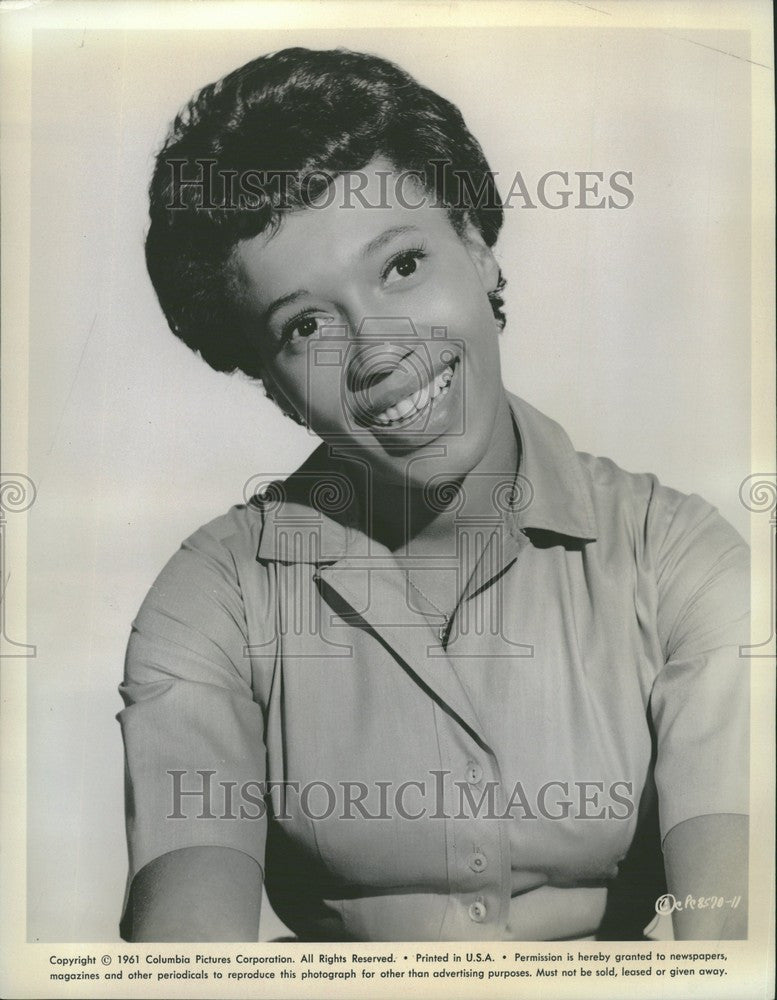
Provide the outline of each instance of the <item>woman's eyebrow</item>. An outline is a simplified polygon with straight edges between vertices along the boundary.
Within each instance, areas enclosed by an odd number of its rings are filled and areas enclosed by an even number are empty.
[[[284,306],[300,298],[311,294],[307,289],[299,289],[278,298],[271,303],[264,312],[262,319],[265,324],[274,313]]]
[[[361,250],[361,254],[366,256],[378,250],[397,236],[410,232],[419,232],[418,227],[410,225],[397,225],[387,229],[373,238],[364,245]]]

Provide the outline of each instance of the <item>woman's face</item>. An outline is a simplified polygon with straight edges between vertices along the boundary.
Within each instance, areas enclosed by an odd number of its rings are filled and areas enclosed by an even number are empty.
[[[491,442],[498,406],[503,397],[499,360],[497,325],[487,295],[498,281],[498,265],[473,226],[460,238],[444,209],[433,207],[432,198],[410,177],[398,188],[391,163],[377,159],[357,175],[341,176],[316,206],[286,214],[277,230],[240,243],[236,261],[245,290],[246,321],[255,337],[267,387],[283,406],[295,410],[321,439],[368,462],[379,479],[420,484],[433,475],[463,476],[481,461]]]

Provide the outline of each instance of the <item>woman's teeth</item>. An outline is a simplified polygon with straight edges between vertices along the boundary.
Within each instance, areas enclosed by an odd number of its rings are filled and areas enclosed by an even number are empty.
[[[374,422],[382,426],[388,426],[400,420],[405,421],[414,417],[422,412],[439,396],[443,396],[447,394],[453,375],[453,368],[449,364],[441,373],[416,392],[401,400],[373,418]]]

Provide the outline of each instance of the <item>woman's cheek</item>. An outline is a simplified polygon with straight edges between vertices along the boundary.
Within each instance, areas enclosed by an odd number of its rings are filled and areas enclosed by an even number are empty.
[[[296,386],[300,405],[308,416],[308,422],[313,430],[340,432],[345,428],[348,422],[345,404],[344,372],[340,365],[330,365],[316,364],[315,357],[310,357],[309,368],[304,377]]]

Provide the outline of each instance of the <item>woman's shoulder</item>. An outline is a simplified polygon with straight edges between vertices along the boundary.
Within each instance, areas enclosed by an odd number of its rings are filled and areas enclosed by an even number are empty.
[[[720,535],[724,543],[745,546],[742,538],[712,504],[696,493],[686,493],[663,483],[654,472],[629,472],[610,458],[577,450],[562,426],[523,400],[511,395],[511,400],[524,448],[522,468],[530,481],[532,504],[543,515],[554,512],[557,519],[562,514],[588,512],[584,527],[602,543],[608,539],[617,544],[626,541],[637,552],[643,546],[646,551],[659,549],[681,537],[687,537],[700,531]],[[529,509],[527,519],[536,515]]]
[[[599,533],[598,537],[604,551],[628,549],[638,564],[650,575],[667,603],[673,594],[679,609],[686,604],[689,594],[697,593],[717,579],[730,581],[731,588],[743,594],[747,592],[749,577],[749,548],[740,534],[715,506],[696,493],[687,493],[663,484],[654,473],[635,473],[624,470],[610,459],[581,453],[579,457],[589,479]]]
[[[180,545],[183,550],[201,551],[216,556],[229,553],[238,558],[255,558],[265,521],[265,508],[260,497],[251,497],[248,502],[233,505],[228,510],[204,523],[184,539]]]
[[[261,503],[252,501],[231,506],[226,512],[211,519],[186,536],[162,566],[142,605],[139,616],[143,618],[150,608],[179,611],[200,606],[206,601],[231,607],[235,615],[243,605],[243,592],[246,578],[261,576],[262,568],[256,558],[265,518]]]
[[[620,466],[610,458],[578,452],[578,457],[591,485],[592,498],[596,508],[609,515],[629,519],[655,541],[663,541],[676,535],[710,527],[719,530],[744,547],[745,543],[739,533],[722,515],[716,507],[697,493],[686,493],[662,482],[656,474],[651,472],[630,472]]]
[[[333,473],[324,448],[320,446],[295,470],[283,478],[257,474],[247,482],[243,492],[243,502],[235,504],[221,514],[210,519],[186,536],[164,566],[148,596],[150,601],[173,592],[186,595],[209,590],[214,594],[229,591],[242,599],[247,589],[255,599],[273,588],[272,560],[263,558],[274,549],[273,541],[278,532],[278,520],[298,525],[301,517],[305,513],[317,524],[321,517],[322,505],[311,500],[322,488],[331,491]]]

